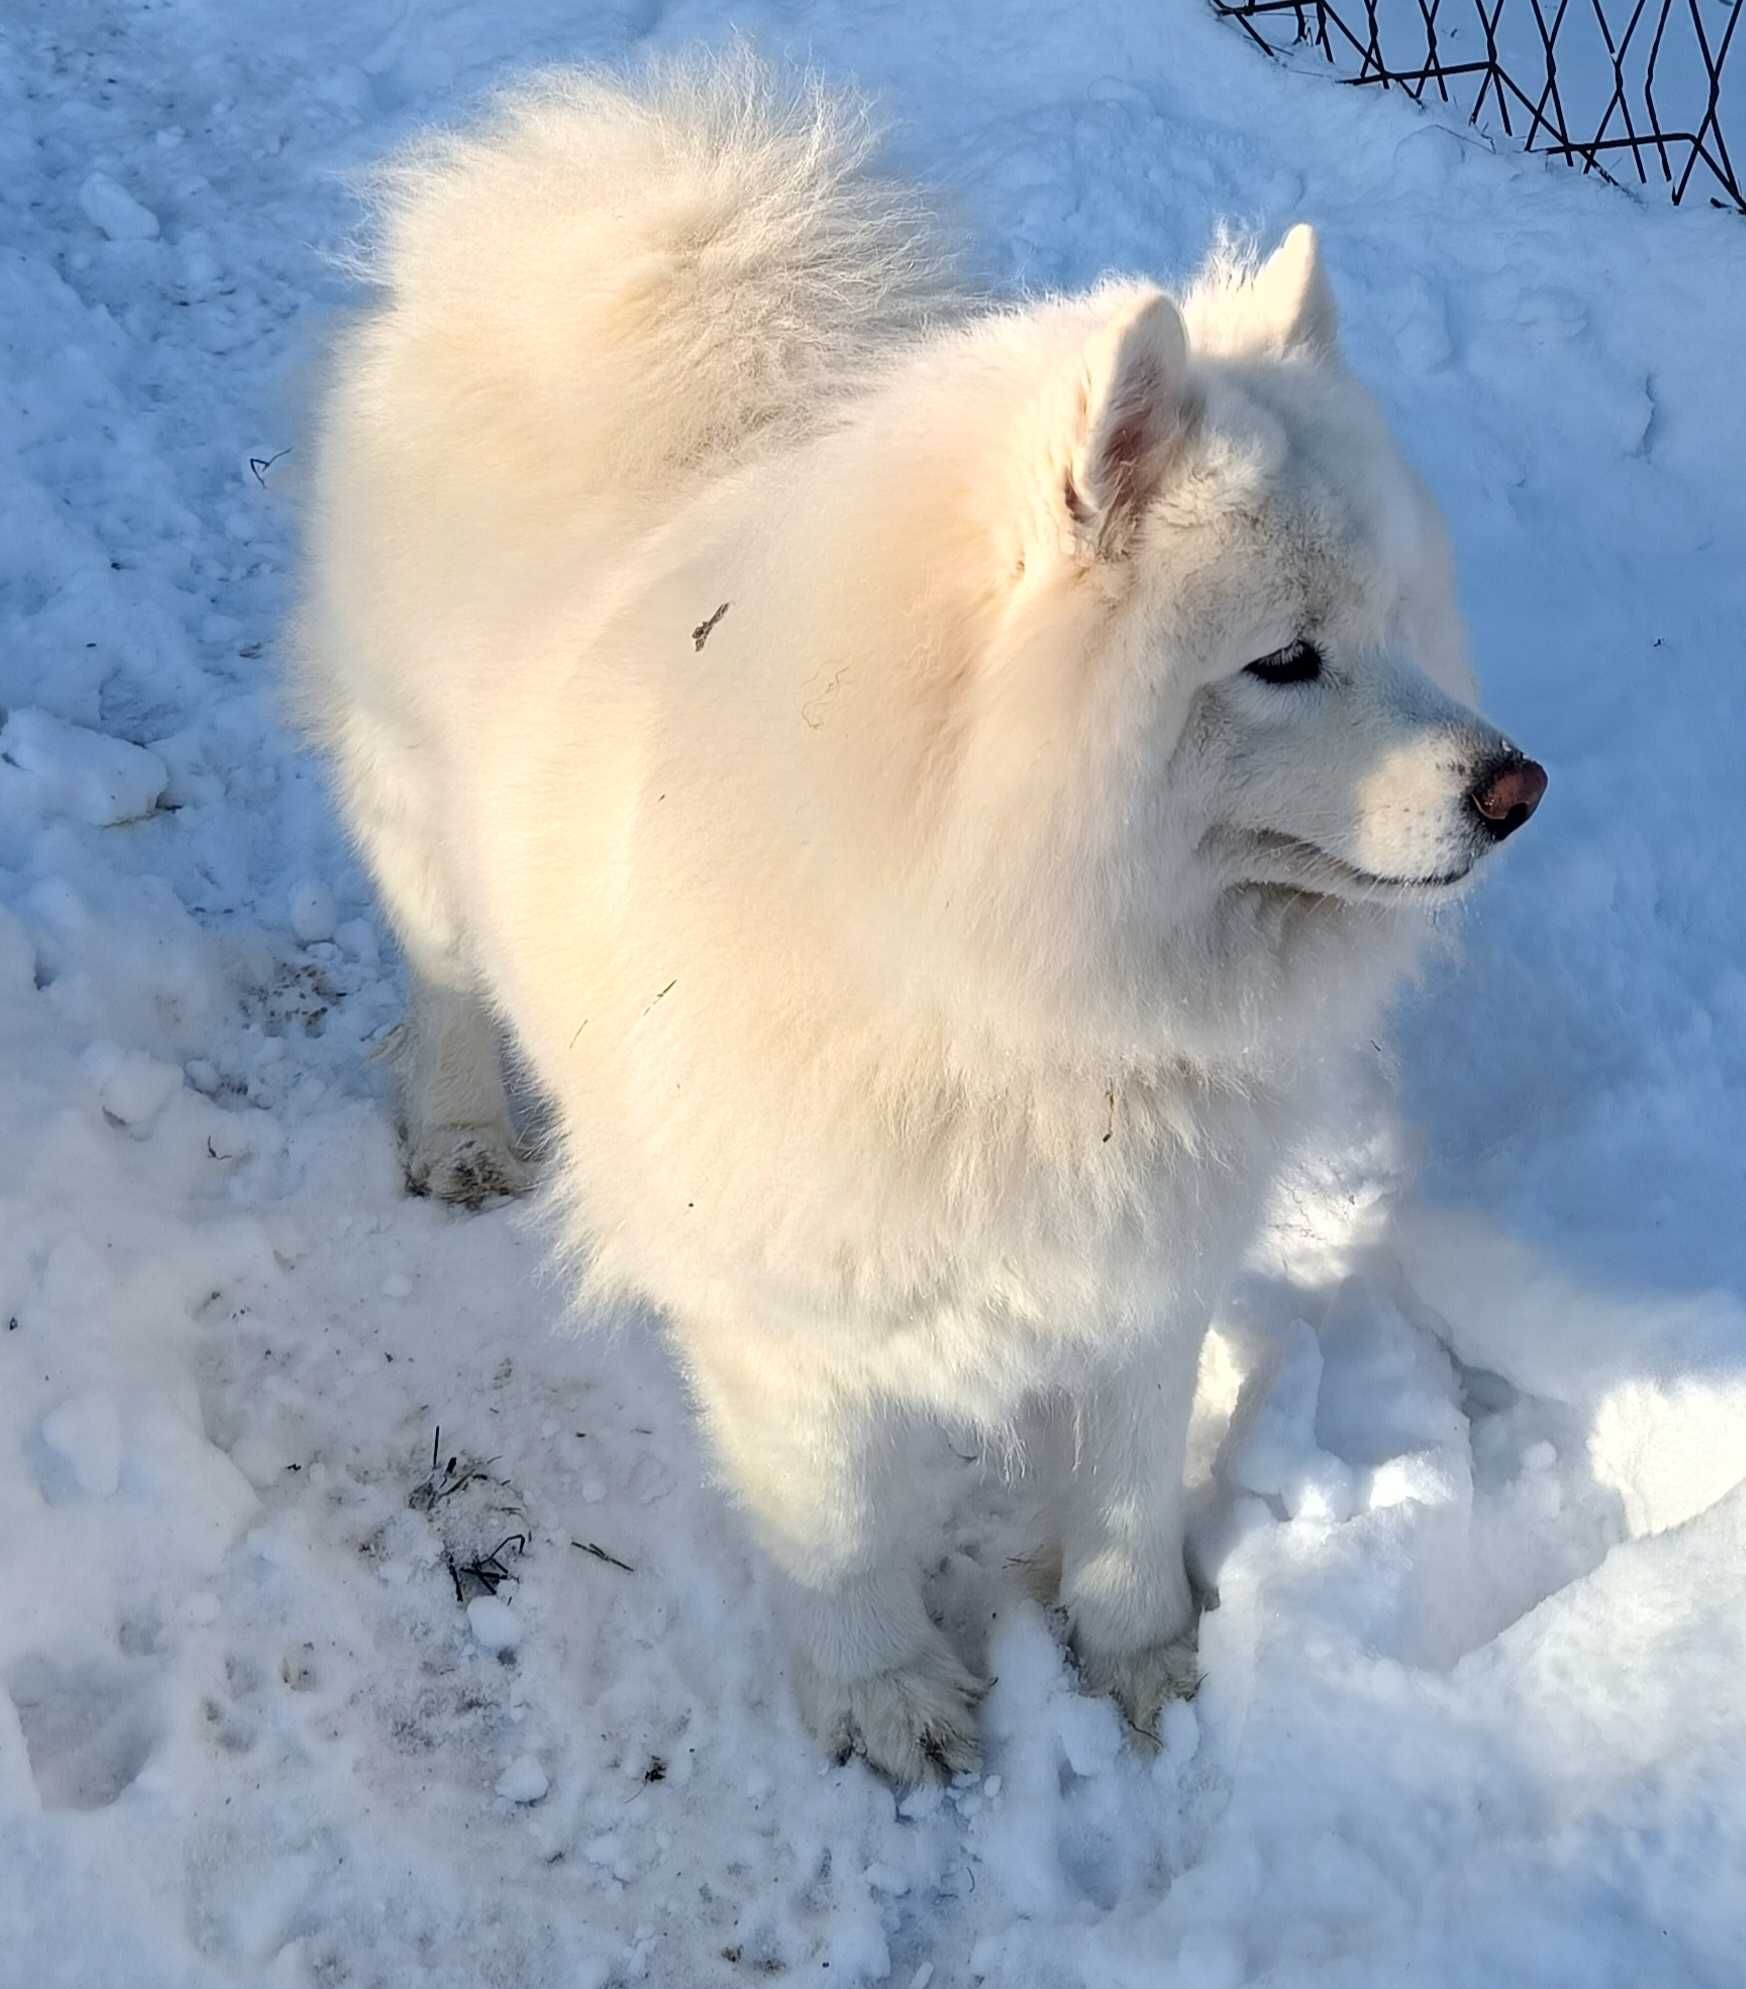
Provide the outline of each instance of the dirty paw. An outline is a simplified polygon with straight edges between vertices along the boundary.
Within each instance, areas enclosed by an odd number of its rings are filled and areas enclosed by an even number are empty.
[[[508,1129],[439,1127],[404,1145],[406,1182],[410,1192],[474,1210],[493,1200],[520,1195],[531,1185],[534,1170],[516,1149]]]
[[[1193,1699],[1200,1683],[1196,1632],[1192,1630],[1182,1636],[1121,1652],[1101,1651],[1075,1643],[1074,1653],[1083,1685],[1089,1693],[1111,1697],[1140,1742],[1155,1749],[1160,1743],[1160,1716],[1167,1701]]]
[[[905,1665],[858,1680],[840,1680],[824,1674],[806,1659],[796,1659],[796,1689],[802,1715],[823,1746],[840,1762],[857,1755],[901,1786],[938,1781],[975,1769],[981,1756],[975,1708],[986,1690],[942,1641]]]

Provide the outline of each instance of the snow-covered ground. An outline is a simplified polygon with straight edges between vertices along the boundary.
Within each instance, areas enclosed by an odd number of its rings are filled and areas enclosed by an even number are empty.
[[[1269,1985],[1739,1985],[1746,1970],[1746,805],[1746,236],[1736,218],[1642,204],[1375,96],[1270,66],[1189,0],[959,0],[952,6],[740,0],[737,25],[886,96],[902,160],[953,181],[999,282],[1078,282],[1112,263],[1182,273],[1219,219],[1319,222],[1345,303],[1349,346],[1449,505],[1493,711],[1553,769],[1551,796],[1399,1021],[1403,1143],[1364,1094],[1340,1150],[1312,1156],[1208,1355],[1199,1422],[1207,1682],[1152,1762],[1125,1753],[1111,1709],[1076,1694],[1054,1632],[1005,1565],[1020,1490],[960,1438],[938,1454],[955,1517],[939,1598],[992,1635],[986,1778],[902,1803],[858,1766],[821,1766],[792,1715],[757,1571],[717,1497],[650,1323],[566,1320],[538,1235],[505,1210],[465,1218],[403,1197],[371,1048],[397,1012],[393,962],[313,772],[274,717],[301,367],[344,287],[323,258],[351,225],[342,173],[519,64],[720,33],[720,0],[10,0],[0,50],[0,1313],[0,1982],[23,1989],[804,1984]]]

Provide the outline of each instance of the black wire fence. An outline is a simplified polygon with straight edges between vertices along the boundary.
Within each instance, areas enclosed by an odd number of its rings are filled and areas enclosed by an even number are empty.
[[[1726,70],[1746,0],[1540,0],[1260,0],[1211,0],[1216,12],[1234,20],[1272,57],[1300,48],[1320,52],[1348,83],[1399,87],[1416,100],[1456,107],[1475,125],[1622,184],[1664,184],[1676,204],[1689,195],[1746,213],[1746,199],[1724,127],[1746,128],[1746,54]]]

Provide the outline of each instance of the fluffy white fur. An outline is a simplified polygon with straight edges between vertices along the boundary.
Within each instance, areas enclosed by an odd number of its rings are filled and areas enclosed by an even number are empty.
[[[1039,1405],[1074,1430],[1053,1511],[1078,1658],[1142,1729],[1193,1676],[1194,1609],[1183,1565],[1182,1456],[1200,1340],[1321,1059],[1368,1031],[1429,904],[1451,899],[1484,846],[1466,792],[1504,743],[1475,716],[1435,511],[1337,357],[1334,309],[1307,229],[1259,266],[1226,248],[1179,303],[1143,281],[1001,309],[956,297],[919,200],[870,176],[862,112],[737,54],[662,67],[635,81],[560,74],[507,101],[477,134],[428,144],[384,176],[376,302],[338,343],[321,428],[298,683],[413,977],[400,1095],[412,1182],[460,1201],[521,1184],[493,1039],[500,1014],[554,1105],[557,1172],[591,1288],[646,1294],[669,1318],[724,1471],[784,1581],[801,1706],[820,1737],[906,1779],[973,1760],[976,1682],[923,1608],[911,1444],[936,1417],[1008,1431]],[[1265,684],[1243,668],[1308,636],[1327,660],[1317,683]]]

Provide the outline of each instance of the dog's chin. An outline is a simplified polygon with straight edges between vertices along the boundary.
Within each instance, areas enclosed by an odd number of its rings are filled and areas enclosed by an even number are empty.
[[[1473,877],[1477,859],[1470,857],[1451,868],[1425,874],[1388,875],[1362,868],[1316,846],[1280,831],[1256,832],[1245,855],[1243,883],[1286,900],[1317,901],[1382,908],[1432,908],[1453,903],[1465,895]]]

